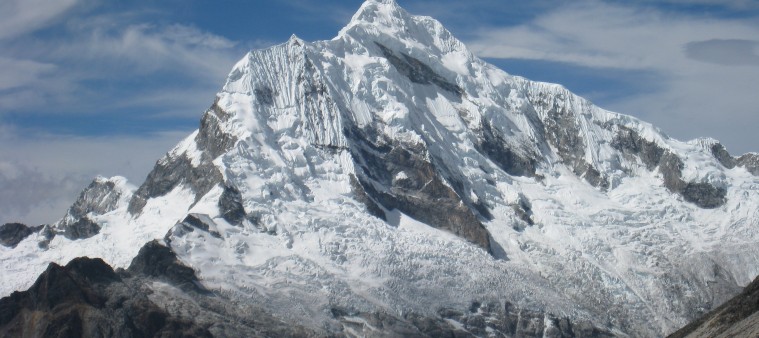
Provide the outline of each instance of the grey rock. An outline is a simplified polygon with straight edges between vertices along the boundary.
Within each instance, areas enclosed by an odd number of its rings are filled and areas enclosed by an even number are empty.
[[[269,106],[273,105],[274,101],[274,92],[269,86],[263,86],[258,88],[254,89],[254,94],[257,101]]]
[[[81,239],[85,239],[93,236],[99,233],[101,227],[95,222],[86,216],[85,216],[78,219],[77,221],[70,224],[67,224],[63,231],[63,235],[67,238],[73,240]]]
[[[203,116],[198,133],[195,139],[198,149],[202,152],[199,166],[193,166],[191,160],[184,154],[176,156],[165,155],[163,159],[158,161],[144,182],[138,189],[130,201],[128,211],[134,215],[139,214],[149,199],[165,195],[177,186],[183,184],[189,187],[195,194],[196,202],[216,185],[222,183],[223,177],[212,161],[216,158],[230,149],[237,142],[236,138],[223,132],[219,124],[228,119],[230,115],[214,103]]]
[[[242,204],[242,195],[238,189],[230,185],[225,185],[224,190],[218,202],[218,205],[221,216],[228,222],[233,225],[240,225],[246,217],[246,213],[243,205]]]
[[[372,215],[385,221],[387,220],[385,213],[382,209],[372,198],[368,196],[362,185],[359,182],[355,175],[350,174],[349,180],[350,178],[351,189],[353,193],[355,198],[360,202],[366,206],[368,212]]]
[[[352,144],[350,150],[357,167],[357,184],[353,191],[363,191],[370,201],[374,201],[388,210],[397,209],[415,219],[435,227],[448,231],[481,247],[492,254],[489,234],[470,207],[463,201],[455,191],[445,184],[442,177],[437,171],[433,164],[426,160],[425,149],[420,146],[404,146],[382,138],[370,126],[364,129],[354,128],[345,132]],[[399,180],[394,178],[403,171],[407,178]]]
[[[618,130],[615,138],[612,143],[612,147],[627,153],[638,156],[646,166],[648,170],[652,171],[660,162],[665,152],[665,149],[661,148],[654,142],[649,141],[641,137],[633,130],[623,126],[617,125]]]
[[[456,84],[452,83],[433,71],[430,67],[419,60],[401,52],[401,57],[397,56],[391,49],[375,41],[375,43],[380,49],[385,58],[403,75],[407,77],[411,82],[421,84],[433,84],[442,89],[460,96],[465,92]]]
[[[115,185],[112,181],[101,179],[95,179],[90,185],[81,192],[78,198],[73,205],[69,208],[68,213],[72,219],[78,219],[92,213],[101,215],[111,211],[118,207],[118,202],[121,197],[121,193],[115,189]]]
[[[45,225],[40,232],[43,238],[43,240],[38,243],[38,247],[42,249],[47,249],[51,240],[56,236],[56,233],[50,225]]]
[[[608,178],[606,177],[589,163],[585,159],[586,142],[576,120],[576,113],[567,109],[566,105],[562,104],[566,97],[565,95],[549,95],[545,93],[529,97],[533,107],[546,111],[543,120],[536,120],[532,121],[534,128],[538,131],[547,144],[551,145],[562,163],[572,170],[576,175],[595,187],[605,191],[609,186]]]
[[[89,186],[82,191],[76,201],[68,210],[66,215],[56,226],[59,231],[63,232],[64,236],[70,239],[82,239],[91,237],[100,232],[100,226],[87,215],[101,215],[114,210],[118,207],[118,203],[122,196],[122,192],[115,188],[115,183],[109,180],[100,178],[96,178]]]
[[[237,139],[233,136],[224,132],[221,128],[220,123],[229,119],[230,115],[218,106],[216,101],[203,116],[201,120],[199,129],[195,139],[198,149],[203,151],[204,161],[211,161],[227,151],[236,143]]]
[[[152,241],[142,248],[128,269],[115,271],[100,259],[76,258],[64,267],[52,263],[29,290],[15,293],[0,300],[0,336],[7,337],[271,337],[326,337],[328,332],[319,332],[303,328],[297,323],[287,323],[270,315],[265,309],[236,304],[231,299],[209,292],[199,284],[193,270],[181,263],[171,249]]]
[[[741,293],[704,315],[668,336],[669,338],[700,337],[755,337],[759,336],[759,305],[759,276],[748,285],[744,289]]]
[[[739,157],[737,160],[738,165],[743,167],[752,174],[759,177],[759,154],[755,153],[748,153]]]
[[[708,183],[698,182],[685,182],[682,178],[682,170],[684,165],[681,159],[673,153],[660,147],[653,142],[643,139],[634,131],[623,126],[618,126],[618,133],[611,145],[626,154],[638,156],[650,171],[657,167],[663,178],[664,186],[671,192],[681,195],[685,201],[692,203],[702,208],[715,208],[726,204],[726,189],[716,187]],[[730,156],[717,148],[715,157],[720,156]],[[729,159],[725,158],[719,161],[724,161],[729,165]]]
[[[589,183],[594,186],[606,190],[609,184],[607,179],[597,170],[585,161],[585,141],[575,119],[574,113],[567,110],[563,105],[560,105],[553,97],[551,106],[547,110],[547,117],[543,120],[544,132],[547,140],[556,150],[558,155],[563,163],[569,167],[578,176],[585,179]]]
[[[0,244],[7,247],[15,248],[17,244],[23,240],[30,235],[41,230],[45,226],[41,225],[36,227],[29,227],[23,224],[19,223],[7,223],[0,226]]]
[[[520,193],[519,198],[517,202],[511,206],[515,213],[517,217],[530,227],[535,224],[532,218],[532,209],[531,204],[527,198],[527,197]],[[514,225],[516,230],[523,230],[522,226],[518,226]]]
[[[707,183],[700,183],[689,182],[685,186],[680,192],[680,193],[686,201],[693,203],[703,208],[716,208],[725,204],[726,202],[726,190],[724,189],[715,187]]]
[[[190,160],[184,154],[174,158],[166,157],[158,162],[148,176],[145,181],[135,193],[128,206],[128,210],[132,215],[140,213],[148,199],[163,196],[168,193],[178,185],[183,184],[189,187],[195,194],[196,202],[216,185],[222,182],[223,176],[212,162],[208,161],[203,162],[197,167],[193,166]]]
[[[186,233],[194,231],[196,229],[207,232],[214,237],[219,238],[223,238],[218,231],[212,229],[211,224],[215,229],[215,224],[207,215],[203,214],[197,214],[193,213],[188,215],[178,224],[179,228],[172,234],[178,237],[180,237]]]
[[[146,294],[140,293],[128,287],[122,278],[100,259],[76,258],[64,267],[52,263],[28,291],[18,292],[0,300],[0,336],[53,337],[160,337],[164,336],[183,337],[211,337],[210,332],[202,327],[170,315],[160,307],[149,300]]]
[[[525,156],[518,152],[512,149],[500,134],[493,130],[492,126],[483,118],[481,128],[481,135],[476,144],[477,150],[499,166],[503,170],[511,175],[518,176],[527,176],[531,177],[535,176],[536,166],[537,161],[534,158]]]
[[[175,253],[169,248],[160,244],[157,240],[153,240],[142,247],[135,258],[131,262],[127,270],[129,273],[143,275],[166,281],[182,289],[205,293],[208,292],[199,281],[193,269],[182,264],[178,259]]]
[[[719,143],[715,143],[709,148],[714,157],[726,168],[731,169],[735,167],[737,163],[736,159],[727,151],[723,145]]]
[[[662,175],[665,187],[672,192],[676,193],[682,191],[686,184],[681,178],[682,172],[684,165],[680,158],[670,152],[666,151],[660,158],[659,171]]]

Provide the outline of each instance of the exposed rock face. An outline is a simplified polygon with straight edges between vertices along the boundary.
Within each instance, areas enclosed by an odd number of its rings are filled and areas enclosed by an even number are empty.
[[[759,176],[759,154],[755,153],[748,153],[739,157],[737,160],[738,165],[745,167],[749,172],[756,176]]]
[[[618,126],[618,133],[612,146],[628,154],[636,156],[645,164],[648,170],[652,170],[657,167],[663,178],[665,187],[670,191],[681,195],[687,201],[693,203],[702,208],[716,208],[725,204],[727,192],[723,189],[704,182],[686,182],[682,180],[682,170],[684,165],[681,159],[673,153],[660,147],[654,142],[644,139],[634,131],[623,126]],[[718,146],[716,151],[719,156],[724,156],[726,152],[721,152]],[[725,163],[730,164],[729,159],[724,158]]]
[[[63,267],[52,263],[29,290],[15,293],[0,300],[0,336],[17,337],[183,337],[272,336],[304,337],[317,336],[315,332],[303,329],[296,323],[285,323],[258,308],[236,307],[231,301],[208,293],[198,282],[193,270],[177,260],[175,254],[168,248],[154,241],[144,246],[127,271],[115,271],[101,259],[77,258]]]
[[[566,95],[553,96],[542,93],[536,97],[531,98],[533,104],[545,111],[545,118],[536,127],[541,128],[546,140],[555,150],[562,163],[571,169],[577,176],[582,178],[595,187],[605,190],[609,187],[608,179],[585,160],[586,141],[579,127],[574,113],[561,103],[568,99]]]
[[[225,185],[224,190],[219,200],[218,205],[221,214],[224,219],[231,224],[236,225],[240,225],[245,218],[246,214],[244,207],[242,204],[242,197],[240,191],[232,185]]]
[[[652,171],[660,162],[666,151],[654,142],[645,139],[641,137],[635,131],[623,126],[618,126],[618,131],[616,136],[612,145],[613,147],[638,157],[645,165],[648,170]]]
[[[514,150],[503,138],[500,134],[495,131],[487,121],[483,120],[481,128],[481,137],[476,145],[478,151],[489,158],[503,170],[511,175],[520,176],[535,176],[536,162],[534,158],[522,155],[523,151],[519,152]]]
[[[722,144],[718,143],[714,143],[710,149],[715,158],[726,168],[731,169],[735,167],[737,163],[735,158],[729,154],[729,153]]]
[[[64,229],[63,235],[67,238],[72,240],[89,238],[99,233],[101,228],[97,223],[93,221],[89,218],[85,216],[86,217],[82,217],[75,222],[67,225]]]
[[[78,258],[63,267],[52,263],[28,291],[16,292],[0,301],[0,336],[53,337],[160,337],[170,334],[177,337],[211,337],[210,331],[187,321],[174,317],[148,299],[147,295],[129,287],[115,271],[100,259]]]
[[[206,292],[198,280],[193,269],[182,264],[177,258],[176,254],[169,248],[155,240],[148,243],[140,249],[139,253],[132,261],[128,269],[130,273],[151,277],[162,280],[183,289],[188,289],[201,292]]]
[[[24,239],[33,233],[38,231],[42,229],[43,225],[35,227],[29,227],[23,224],[19,223],[7,223],[0,226],[0,244],[4,246],[13,248]]]
[[[63,232],[64,236],[70,239],[82,239],[91,237],[98,233],[100,229],[99,225],[87,216],[90,215],[101,215],[114,210],[119,206],[119,201],[122,199],[124,192],[116,188],[116,183],[112,180],[100,177],[98,177],[85,189],[81,192],[78,198],[75,202],[68,210],[66,215],[56,226],[57,230]]]
[[[388,60],[400,73],[408,78],[411,82],[421,84],[433,84],[444,90],[454,93],[460,96],[464,91],[457,85],[452,83],[433,71],[430,67],[414,57],[401,53],[401,57],[397,56],[391,49],[377,42],[374,43],[381,49],[383,54]]]
[[[69,210],[69,214],[72,218],[77,219],[85,216],[90,213],[103,214],[113,210],[118,204],[119,199],[122,195],[117,191],[115,191],[115,183],[111,181],[101,178],[97,178],[83,191]]]
[[[189,187],[194,192],[197,199],[201,198],[205,194],[209,191],[217,184],[221,183],[223,178],[218,169],[210,162],[203,162],[198,166],[193,166],[191,160],[183,155],[176,158],[167,158],[158,162],[154,168],[149,174],[145,181],[136,192],[129,204],[129,211],[133,214],[139,214],[146,203],[147,199],[163,196],[171,191],[178,185],[183,184]]]
[[[392,143],[388,140],[380,139],[373,141],[370,135],[374,134],[371,129],[365,130],[354,129],[349,133],[354,145],[351,149],[354,159],[362,171],[357,179],[361,188],[354,191],[363,191],[370,199],[364,198],[364,200],[378,203],[388,210],[396,209],[420,221],[455,234],[491,252],[490,235],[472,211],[452,188],[447,185],[431,163],[426,160],[425,149],[422,145],[410,146]],[[378,211],[372,204],[364,202],[368,208]]]
[[[226,133],[221,129],[220,124],[230,118],[229,114],[219,107],[216,101],[203,116],[200,123],[199,131],[195,139],[198,149],[204,151],[204,155],[208,157],[208,159],[213,160],[233,146],[236,141],[235,137]],[[269,96],[271,94],[269,89]]]
[[[358,180],[355,175],[351,175],[350,180],[351,188],[357,200],[366,206],[368,212],[372,215],[386,221],[386,217],[385,213],[382,209],[366,192],[361,184]]]
[[[168,154],[162,159],[158,161],[144,182],[135,193],[128,206],[129,212],[134,215],[141,212],[148,199],[163,196],[179,185],[184,185],[190,188],[195,194],[197,201],[217,184],[222,183],[222,174],[212,162],[215,158],[229,150],[237,141],[235,137],[224,132],[220,126],[221,123],[229,119],[229,115],[216,104],[215,102],[204,115],[201,121],[200,127],[194,140],[200,155],[199,164],[194,165],[192,160],[187,153],[179,154]]]
[[[715,309],[668,336],[670,338],[685,338],[708,337],[712,338],[725,337],[755,337],[759,336],[759,276],[754,281],[747,286],[741,293]]]

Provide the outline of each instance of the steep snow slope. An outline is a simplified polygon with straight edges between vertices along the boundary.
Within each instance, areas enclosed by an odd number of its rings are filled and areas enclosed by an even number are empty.
[[[134,189],[118,178],[110,188],[84,195],[61,222],[19,243],[15,249],[0,247],[3,295],[28,287],[51,260],[63,264],[77,256],[101,257],[116,267],[126,267],[143,243],[162,237],[185,263],[196,269],[205,286],[240,302],[264,304],[277,316],[327,328],[337,306],[359,313],[385,311],[399,315],[410,312],[432,315],[441,307],[467,309],[473,301],[509,302],[518,308],[591,323],[621,335],[660,335],[671,331],[737,293],[759,273],[759,181],[758,154],[733,157],[715,140],[677,141],[638,119],[602,110],[558,85],[534,82],[507,74],[475,57],[435,19],[409,15],[391,0],[368,0],[334,40],[309,43],[294,36],[284,44],[247,54],[235,67],[196,131],[160,160],[140,188]]]

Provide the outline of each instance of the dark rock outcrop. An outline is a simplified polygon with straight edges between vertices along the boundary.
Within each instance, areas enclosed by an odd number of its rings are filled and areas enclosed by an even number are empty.
[[[360,202],[366,206],[368,212],[372,215],[385,221],[387,220],[385,213],[382,209],[366,192],[361,184],[358,180],[355,175],[351,174],[349,178],[350,180],[351,188],[355,198]]]
[[[202,151],[207,160],[211,161],[224,153],[232,147],[237,140],[234,136],[226,133],[221,129],[221,123],[227,120],[232,116],[218,106],[218,102],[215,102],[203,116],[195,140],[198,149]]]
[[[755,153],[748,153],[741,156],[737,159],[737,163],[755,176],[759,176],[759,154]]]
[[[114,182],[110,180],[102,178],[96,178],[90,185],[81,192],[78,198],[75,202],[67,211],[66,216],[55,226],[59,232],[63,232],[64,236],[70,239],[86,239],[99,233],[100,227],[97,223],[87,216],[90,215],[101,215],[107,213],[116,209],[123,193],[116,187]]]
[[[0,245],[13,248],[19,243],[27,237],[32,234],[41,230],[45,226],[41,225],[36,227],[29,227],[23,224],[19,223],[7,223],[0,226]]]
[[[659,146],[654,142],[644,139],[636,132],[623,126],[617,126],[618,130],[617,135],[611,145],[625,154],[638,157],[645,165],[647,169],[651,171],[657,167],[663,178],[664,186],[673,193],[681,195],[685,201],[692,203],[702,208],[716,208],[725,204],[727,192],[724,188],[716,187],[706,182],[685,182],[682,177],[683,162],[677,155]],[[717,149],[718,154],[724,155]]]
[[[155,278],[160,280],[164,280],[178,287],[185,289],[189,289],[200,292],[208,292],[200,283],[193,269],[181,263],[174,252],[169,248],[154,240],[144,245],[140,250],[138,254],[132,261],[127,271],[131,273]]]
[[[489,234],[474,212],[444,180],[433,164],[426,160],[426,151],[423,145],[409,146],[394,144],[378,135],[369,127],[365,129],[355,129],[345,132],[353,144],[350,149],[358,170],[356,179],[358,183],[353,191],[364,200],[367,207],[374,210],[379,216],[383,215],[374,203],[381,205],[388,210],[397,209],[415,219],[434,227],[448,231],[473,243],[492,253]]]
[[[29,290],[15,293],[0,300],[0,336],[53,337],[212,337],[208,330],[189,321],[173,316],[148,299],[146,295],[128,287],[123,280],[113,269],[100,259],[76,258],[64,267],[52,263]]]
[[[127,270],[115,271],[100,259],[76,258],[65,266],[51,264],[30,289],[0,299],[0,336],[5,337],[256,337],[303,337],[326,336],[301,327],[298,323],[286,323],[272,316],[263,309],[247,306],[240,308],[233,301],[207,291],[198,282],[193,270],[178,261],[173,251],[157,242],[152,242],[145,245]]]
[[[705,315],[668,336],[669,338],[702,337],[718,338],[719,337],[755,337],[759,336],[759,276],[754,281],[749,284],[741,293]]]
[[[222,182],[223,176],[211,161],[202,162],[199,166],[193,166],[190,160],[185,155],[181,155],[175,158],[166,157],[158,162],[154,168],[149,174],[145,181],[135,193],[129,204],[128,209],[131,214],[137,214],[141,212],[148,199],[163,196],[167,194],[178,185],[185,184],[195,193],[196,199],[201,198],[217,184]]]
[[[240,225],[245,218],[246,214],[244,207],[242,204],[242,196],[239,190],[233,186],[225,185],[223,192],[218,202],[218,207],[222,217],[228,222],[233,225]]]
[[[531,226],[535,224],[532,218],[533,213],[531,205],[528,199],[523,194],[519,194],[519,199],[516,203],[511,205],[512,209],[515,213],[518,218],[523,221],[526,225]],[[515,230],[523,230],[523,227],[514,225]]]
[[[442,89],[460,96],[465,92],[456,84],[452,83],[436,73],[430,67],[419,60],[403,53],[399,56],[389,48],[377,42],[374,43],[380,48],[383,55],[400,73],[408,78],[411,82],[419,84],[433,84]]]
[[[118,207],[118,202],[121,197],[121,193],[115,189],[115,182],[101,178],[97,178],[85,189],[81,193],[76,201],[68,210],[68,214],[73,220],[77,220],[91,213],[101,215],[111,211]]]
[[[93,221],[89,218],[85,216],[70,224],[67,224],[63,229],[63,235],[67,238],[73,240],[81,239],[85,239],[93,236],[99,233],[101,227],[97,223]]]
[[[541,137],[553,148],[561,163],[567,166],[573,173],[593,186],[602,190],[608,189],[609,185],[608,179],[585,159],[586,141],[576,118],[576,113],[567,108],[566,102],[569,98],[568,94],[551,95],[543,92],[528,96],[534,108],[544,111],[545,115],[541,120],[532,120],[533,125],[536,130],[541,132]]]
[[[221,128],[221,123],[230,118],[229,114],[219,107],[215,102],[204,115],[201,121],[199,130],[194,140],[200,153],[200,160],[198,165],[193,165],[187,154],[167,155],[156,163],[153,169],[148,175],[145,181],[138,189],[130,201],[128,211],[134,215],[141,212],[148,199],[163,196],[180,184],[187,185],[195,194],[196,202],[216,185],[222,183],[223,177],[212,161],[230,149],[237,141],[235,137],[224,132]]]
[[[653,171],[660,162],[666,151],[654,142],[642,138],[638,133],[631,129],[623,126],[618,126],[617,134],[613,142],[612,147],[632,155],[639,157],[649,171]]]
[[[531,177],[535,176],[536,166],[537,161],[531,157],[525,156],[520,152],[513,150],[500,134],[495,131],[487,121],[483,119],[481,127],[481,135],[478,141],[475,145],[478,151],[486,156],[508,174],[516,176],[527,176]]]
[[[727,151],[723,145],[719,143],[714,143],[710,148],[712,155],[726,168],[731,169],[735,167],[737,163],[735,158]]]

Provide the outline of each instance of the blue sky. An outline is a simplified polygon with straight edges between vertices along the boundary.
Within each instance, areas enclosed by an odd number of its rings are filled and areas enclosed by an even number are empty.
[[[61,216],[80,190],[96,175],[123,175],[138,185],[158,158],[198,125],[200,114],[211,104],[232,65],[248,51],[287,41],[292,33],[307,41],[330,39],[344,26],[363,1],[149,0],[110,1],[84,0],[0,0],[0,221],[49,222]],[[397,0],[408,12],[436,17],[476,54],[510,73],[536,80],[560,83],[602,107],[648,120],[679,140],[707,136],[721,140],[733,154],[759,150],[759,94],[759,0],[572,1],[542,0],[528,1],[478,0],[462,1]]]

